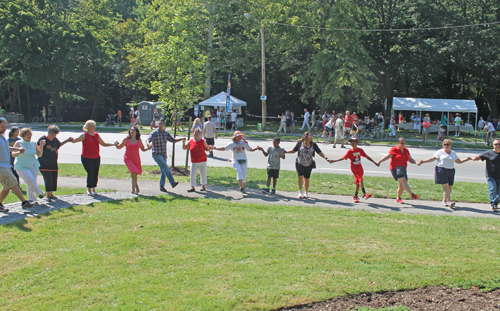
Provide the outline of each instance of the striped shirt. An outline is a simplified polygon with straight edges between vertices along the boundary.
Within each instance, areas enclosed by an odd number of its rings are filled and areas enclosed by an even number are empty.
[[[152,154],[153,156],[158,155],[162,155],[166,160],[167,156],[167,141],[170,142],[175,142],[175,140],[165,129],[162,133],[159,129],[156,129],[148,136],[147,141],[152,143],[153,147],[152,150]]]

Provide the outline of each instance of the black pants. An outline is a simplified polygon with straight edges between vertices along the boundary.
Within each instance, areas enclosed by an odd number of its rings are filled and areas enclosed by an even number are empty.
[[[40,171],[44,179],[45,191],[57,191],[57,185],[58,175],[58,171],[44,171],[42,170]]]
[[[100,157],[93,159],[81,157],[81,161],[87,173],[87,188],[93,188],[97,186],[99,169],[100,167]]]

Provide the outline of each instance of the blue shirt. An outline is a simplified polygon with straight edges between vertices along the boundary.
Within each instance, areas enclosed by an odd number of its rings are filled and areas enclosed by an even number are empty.
[[[15,160],[14,167],[15,170],[26,170],[32,167],[39,168],[40,166],[39,162],[36,157],[36,146],[37,146],[36,142],[30,141],[29,142],[22,139],[17,143],[26,150],[24,153],[18,155]]]
[[[5,167],[9,168],[13,166],[10,161],[10,159],[9,142],[8,141],[5,137],[4,135],[0,135],[0,167]]]

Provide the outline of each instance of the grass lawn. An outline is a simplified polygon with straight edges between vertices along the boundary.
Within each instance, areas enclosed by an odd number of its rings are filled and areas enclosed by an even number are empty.
[[[310,192],[315,193],[345,195],[353,195],[355,185],[353,176],[349,175],[325,173],[313,173],[310,179],[311,183]],[[487,183],[478,183],[458,182],[453,186],[452,199],[458,202],[476,202],[489,203]],[[366,190],[373,193],[373,197],[386,198],[396,198],[397,183],[391,177],[373,177],[367,176],[364,181]],[[434,180],[426,180],[412,179],[410,175],[409,183],[413,192],[420,194],[420,199],[442,201],[442,188],[434,184]],[[238,187],[235,170],[230,167],[208,167],[207,175],[209,184],[222,185],[235,188]],[[129,179],[130,175],[125,165],[101,165],[99,178],[108,178]],[[297,172],[281,170],[277,187],[278,191],[297,191]],[[267,180],[267,173],[265,169],[249,169],[246,186],[255,189],[264,188]],[[86,172],[81,164],[59,164],[60,169],[59,176],[67,176],[86,177]],[[153,171],[158,170],[158,166],[143,166],[143,175],[139,176],[139,180],[159,180],[159,175],[153,174]],[[175,176],[176,181],[183,182],[189,182],[189,176]],[[408,197],[405,192],[403,198]]]
[[[268,310],[283,306],[322,300],[340,295],[416,288],[429,285],[462,286],[485,286],[489,290],[500,286],[498,263],[500,256],[500,223],[497,219],[380,213],[295,206],[274,206],[232,203],[222,200],[195,199],[165,195],[152,198],[138,198],[54,211],[50,215],[27,219],[0,227],[1,293],[0,308],[8,310],[76,310],[99,309],[148,310]]]

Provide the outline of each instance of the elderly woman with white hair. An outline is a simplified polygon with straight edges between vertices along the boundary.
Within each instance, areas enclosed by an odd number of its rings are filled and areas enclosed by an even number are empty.
[[[72,141],[73,143],[82,142],[82,148],[81,161],[87,173],[87,195],[95,195],[97,194],[95,189],[97,185],[100,165],[100,151],[99,146],[107,147],[114,146],[118,146],[120,142],[108,143],[104,142],[98,133],[95,132],[96,124],[94,120],[88,120],[83,127],[84,133]]]
[[[61,143],[56,136],[60,133],[60,131],[57,125],[50,125],[47,129],[48,133],[40,138],[37,143],[40,146],[42,141],[44,141],[43,154],[37,158],[40,165],[39,169],[43,177],[45,186],[46,196],[48,200],[57,199],[52,193],[57,190],[58,172],[58,149],[67,143],[73,140],[71,136]]]
[[[194,192],[195,190],[197,173],[199,170],[200,174],[201,191],[206,191],[207,177],[207,158],[206,151],[210,150],[208,145],[206,141],[202,138],[201,131],[199,128],[194,129],[193,138],[188,142],[184,141],[183,146],[184,151],[188,149],[190,150],[191,165],[190,170],[190,181],[191,189],[188,190],[188,192]]]
[[[36,157],[42,157],[45,141],[41,140],[39,144],[31,140],[32,136],[32,132],[30,128],[22,128],[20,131],[20,137],[23,138],[15,143],[14,147],[19,148],[23,148],[25,149],[24,153],[17,151],[12,152],[12,155],[15,159],[14,168],[18,174],[24,181],[27,185],[27,190],[28,200],[32,202],[36,202],[36,194],[40,198],[44,198],[45,192],[38,187],[37,182],[37,178],[40,165]]]

